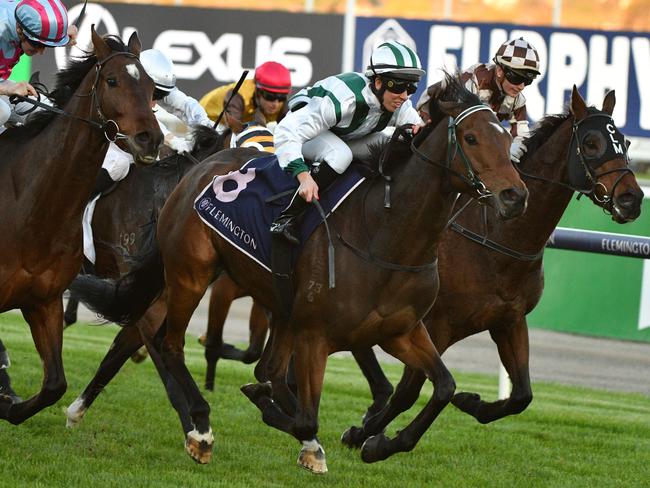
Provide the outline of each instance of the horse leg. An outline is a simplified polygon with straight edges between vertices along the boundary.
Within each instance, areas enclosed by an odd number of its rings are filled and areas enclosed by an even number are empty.
[[[389,399],[393,393],[393,387],[385,375],[379,364],[372,348],[351,351],[354,357],[369,385],[372,394],[373,402],[367,410],[363,417],[363,423],[367,419],[375,415],[385,407]]]
[[[203,397],[191,374],[185,365],[183,348],[186,330],[193,312],[196,308],[209,285],[212,278],[212,266],[187,266],[185,262],[181,267],[176,266],[174,271],[166,262],[167,278],[167,316],[163,325],[166,329],[166,334],[162,342],[161,355],[166,368],[181,388],[189,407],[189,411],[194,427],[186,436],[186,451],[196,462],[204,464],[210,461],[214,439],[209,422],[210,406]]]
[[[77,322],[77,314],[78,310],[79,302],[73,295],[70,295],[67,302],[63,318],[64,318],[65,327],[72,325]]]
[[[19,424],[31,417],[46,407],[56,403],[63,395],[67,387],[63,368],[62,355],[63,307],[61,296],[55,299],[39,306],[21,309],[24,317],[29,325],[36,349],[40,356],[44,371],[44,377],[40,392],[25,401],[14,403],[9,396],[0,396],[0,418],[6,419],[13,424]]]
[[[365,441],[370,437],[381,433],[398,416],[412,407],[418,399],[421,390],[426,378],[425,374],[421,371],[405,366],[402,377],[389,401],[385,407],[374,415],[365,418],[362,427],[353,426],[343,433],[341,437],[342,443],[348,447],[353,448],[360,448]]]
[[[23,400],[18,396],[11,386],[11,381],[7,370],[10,365],[10,359],[5,347],[0,339],[0,395],[9,396],[14,404]]]
[[[500,358],[512,381],[513,387],[509,398],[492,402],[486,402],[481,399],[480,395],[473,393],[462,392],[455,395],[451,402],[459,409],[471,415],[484,424],[497,420],[506,416],[521,413],[532,402],[532,392],[529,374],[529,351],[528,330],[525,317],[521,317],[515,326],[490,330],[491,337],[497,345]]]
[[[205,347],[205,357],[207,365],[205,383],[205,388],[210,391],[214,391],[214,383],[217,363],[222,354],[223,344],[223,331],[226,318],[232,302],[235,298],[235,294],[233,288],[228,286],[229,282],[235,284],[230,280],[224,280],[220,277],[213,285],[211,292],[208,313],[208,319],[207,328],[204,345]]]
[[[267,333],[269,329],[269,320],[267,311],[258,301],[253,301],[249,322],[249,345],[242,358],[242,362],[246,364],[252,364],[261,357],[265,342]]]
[[[294,354],[298,396],[295,416],[286,413],[280,405],[278,391],[292,396],[285,381],[288,364],[292,356],[293,344],[291,333],[287,330],[287,324],[272,327],[276,330],[273,343],[275,346],[268,364],[268,371],[272,386],[267,383],[242,386],[242,392],[261,410],[263,420],[266,424],[292,435],[303,444],[297,464],[315,473],[326,473],[327,469],[324,451],[317,438],[319,404],[328,352],[328,344],[321,338],[305,337],[298,341]]]
[[[80,422],[85,414],[97,397],[115,376],[131,355],[143,345],[139,331],[134,327],[125,327],[119,331],[105,356],[101,362],[97,371],[89,383],[83,391],[65,411],[67,419],[66,424],[67,427],[74,427]]]
[[[411,368],[423,371],[432,382],[434,386],[434,391],[432,397],[424,408],[409,425],[398,433],[395,438],[390,439],[383,434],[379,434],[367,439],[362,446],[361,451],[362,460],[369,463],[385,459],[397,452],[406,452],[411,451],[442,410],[450,401],[453,396],[455,388],[455,382],[439,356],[423,324],[419,322],[417,326],[408,333],[380,344],[386,351],[402,361]]]

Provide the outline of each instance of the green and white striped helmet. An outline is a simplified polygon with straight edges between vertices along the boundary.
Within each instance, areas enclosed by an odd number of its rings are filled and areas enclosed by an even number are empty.
[[[419,81],[425,72],[422,68],[419,58],[415,52],[405,45],[396,41],[391,40],[383,43],[373,50],[371,55],[369,64],[365,72],[365,76],[388,75],[395,78],[400,78],[412,81]]]

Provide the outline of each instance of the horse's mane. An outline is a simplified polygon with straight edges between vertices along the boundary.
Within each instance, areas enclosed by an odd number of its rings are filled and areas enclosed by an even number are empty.
[[[435,85],[436,89],[430,91],[431,97],[428,108],[431,122],[422,128],[415,137],[416,146],[427,137],[443,119],[450,116],[441,109],[439,102],[451,102],[458,108],[462,110],[482,103],[477,95],[468,90],[461,81],[460,73],[451,74],[445,71],[443,80]],[[411,139],[396,138],[390,150],[390,155],[386,163],[392,164],[398,161],[402,161],[411,155],[410,145]],[[370,156],[363,164],[372,168],[377,168],[382,156],[391,140],[369,146]]]
[[[197,125],[192,127],[192,134],[193,146],[191,152],[192,156],[193,156],[200,161],[224,148],[224,143],[225,139],[230,133],[230,128],[221,134],[211,128],[201,125]]]
[[[72,97],[87,74],[96,64],[97,58],[94,52],[86,52],[80,57],[69,59],[67,66],[56,74],[55,89],[47,95],[53,102],[56,107],[63,108]],[[21,139],[31,139],[45,128],[57,114],[45,110],[39,110],[30,115],[24,125],[7,129],[4,133],[9,133],[12,140],[17,141]],[[121,39],[115,36],[104,36],[104,40],[113,51],[127,52],[127,48]]]

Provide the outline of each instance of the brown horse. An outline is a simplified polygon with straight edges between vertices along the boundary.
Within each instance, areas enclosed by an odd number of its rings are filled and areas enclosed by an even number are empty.
[[[0,396],[0,418],[19,424],[59,399],[65,391],[66,385],[61,355],[62,343],[62,293],[78,272],[82,261],[81,217],[107,148],[109,135],[118,137],[121,144],[133,154],[136,161],[148,164],[155,159],[162,136],[150,106],[153,92],[153,84],[137,59],[141,48],[137,35],[132,35],[127,48],[118,40],[101,38],[92,30],[94,53],[59,73],[53,97],[68,117],[42,116],[20,128],[9,129],[0,136],[0,146],[3,156],[0,168],[2,235],[0,239],[2,262],[0,269],[0,311],[19,308],[30,327],[35,345],[43,362],[44,378],[40,392],[26,401],[14,403],[6,396]]]
[[[264,411],[264,421],[296,437],[303,445],[299,464],[318,473],[326,471],[324,453],[316,439],[318,407],[327,355],[336,351],[362,348],[377,344],[415,369],[422,369],[435,385],[434,394],[424,411],[400,436],[411,436],[414,429],[423,433],[453,396],[455,384],[431,343],[421,320],[434,301],[439,282],[436,271],[437,245],[459,191],[486,199],[504,218],[519,216],[526,207],[527,191],[507,157],[511,137],[500,127],[494,114],[457,81],[450,78],[445,90],[430,105],[436,123],[421,132],[416,143],[400,148],[397,143],[389,165],[392,173],[392,209],[383,209],[384,181],[377,178],[363,182],[329,219],[348,245],[337,243],[336,268],[346,270],[334,289],[321,288],[319,294],[310,293],[309,282],[327,283],[327,245],[323,225],[307,241],[295,270],[296,295],[291,318],[282,324],[276,318],[260,370],[273,384],[247,385],[244,392]],[[213,164],[191,170],[172,194],[162,210],[158,227],[159,255],[152,253],[147,261],[115,286],[100,282],[95,289],[83,278],[75,289],[85,301],[95,297],[94,308],[110,319],[134,320],[146,309],[154,294],[164,287],[168,306],[162,350],[165,365],[183,389],[195,429],[186,436],[186,449],[197,462],[208,462],[213,442],[208,406],[183,362],[184,333],[191,315],[216,273],[223,268],[257,299],[279,317],[270,274],[253,261],[244,256],[201,222],[192,205],[195,197],[225,165],[238,166],[255,154],[245,150],[219,152]],[[298,405],[285,383],[286,368],[291,354],[295,352]]]
[[[569,113],[544,118],[527,142],[528,152],[518,167],[530,192],[529,205],[524,216],[507,222],[501,221],[492,213],[485,214],[476,206],[469,206],[455,221],[455,231],[448,230],[441,241],[439,268],[441,286],[437,301],[423,321],[440,355],[453,344],[471,335],[488,330],[497,346],[500,358],[512,381],[512,391],[509,398],[492,402],[483,401],[479,394],[462,392],[454,395],[452,403],[484,424],[522,411],[533,401],[529,373],[529,348],[526,315],[534,309],[541,297],[544,285],[542,261],[544,246],[576,191],[587,195],[620,223],[632,221],[640,215],[643,194],[628,164],[625,145],[611,118],[615,103],[614,92],[607,93],[601,111],[588,107],[574,86]],[[341,438],[350,447],[360,447],[368,437],[381,433],[391,420],[413,405],[426,378],[420,371],[407,366],[400,382],[387,407],[377,416],[367,419],[362,428],[352,427]],[[610,134],[619,134],[614,144],[610,138]]]

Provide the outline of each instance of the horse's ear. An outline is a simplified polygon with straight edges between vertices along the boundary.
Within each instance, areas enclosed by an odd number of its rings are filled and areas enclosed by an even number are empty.
[[[612,90],[607,93],[603,102],[602,110],[612,116],[616,101],[615,94],[615,90]]]
[[[100,63],[111,54],[111,49],[108,45],[96,31],[95,32],[94,23],[91,27],[91,36],[95,54],[99,63]]]
[[[128,42],[128,51],[133,54],[139,57],[142,48],[141,41],[140,41],[136,31],[134,31],[131,35]]]
[[[571,112],[576,120],[581,120],[587,116],[587,108],[586,104],[584,100],[578,91],[576,85],[574,85],[571,96],[570,104],[570,108]]]

